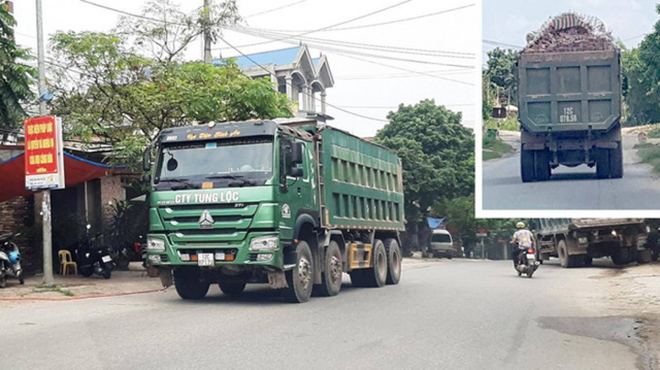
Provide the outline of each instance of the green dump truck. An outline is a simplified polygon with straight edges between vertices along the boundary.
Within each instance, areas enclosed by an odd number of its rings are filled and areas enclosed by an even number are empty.
[[[519,108],[519,121],[521,125],[521,177],[523,182],[548,180],[551,176],[551,170],[561,165],[573,167],[585,164],[596,169],[597,178],[621,178],[623,174],[623,164],[621,134],[621,70],[620,53],[608,34],[599,33],[602,25],[596,20],[589,23],[576,14],[564,14],[548,22],[538,34],[528,38],[529,44],[520,54],[517,67]]]
[[[643,219],[599,219],[588,218],[584,219],[532,219],[530,226],[538,241],[537,251],[541,261],[547,260],[551,257],[558,257],[562,267],[566,268],[586,266],[590,266],[594,258],[610,256],[614,264],[623,265],[637,261],[638,251],[646,244],[648,229]]]
[[[201,299],[207,294],[210,284],[217,284],[225,294],[234,295],[242,292],[247,283],[268,283],[273,288],[282,290],[285,298],[292,302],[306,302],[312,294],[331,296],[339,294],[343,273],[348,273],[353,285],[363,287],[381,287],[386,284],[398,284],[401,274],[401,255],[399,232],[404,231],[402,170],[399,158],[386,148],[326,125],[293,128],[270,121],[249,121],[174,128],[162,131],[154,148],[145,153],[145,170],[150,170],[150,151],[156,153],[150,197],[150,231],[148,237],[148,262],[158,269],[164,286],[173,284],[182,299]]]

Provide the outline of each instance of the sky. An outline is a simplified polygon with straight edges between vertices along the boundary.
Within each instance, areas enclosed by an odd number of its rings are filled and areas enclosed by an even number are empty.
[[[612,33],[615,38],[623,41],[629,49],[637,46],[645,34],[651,32],[655,23],[660,20],[660,16],[655,11],[657,1],[647,0],[565,0],[543,1],[508,0],[483,0],[483,58],[486,59],[486,52],[497,47],[505,48],[520,47],[524,46],[527,34],[538,29],[549,18],[567,11],[573,11],[579,13],[598,17]],[[493,45],[492,41],[504,45]]]
[[[359,49],[349,49],[353,58],[339,54],[325,46],[309,47],[313,58],[323,54],[327,56],[335,81],[335,86],[327,90],[327,102],[372,119],[358,117],[327,106],[326,112],[336,119],[329,124],[363,137],[373,136],[384,125],[388,112],[396,110],[399,104],[415,104],[424,99],[434,99],[437,104],[462,113],[464,126],[474,127],[477,108],[475,104],[477,59],[479,55],[479,19],[477,0],[365,0],[361,1],[339,0],[238,0],[239,12],[248,27],[278,30],[316,30],[352,19],[390,6],[394,8],[335,27],[344,28],[387,22],[430,14],[461,7],[462,9],[406,21],[377,26],[343,30],[328,29],[305,36],[338,41],[392,46],[419,50],[391,53]],[[116,26],[119,14],[75,0],[43,0],[44,32],[47,37],[58,31],[108,31]],[[15,15],[18,23],[16,31],[18,43],[36,51],[36,31],[35,0],[14,0]],[[279,42],[250,46],[243,46],[265,40],[225,29],[223,37],[245,54],[291,47],[288,43]],[[90,0],[101,4],[136,14],[140,14],[147,0]],[[187,13],[204,4],[202,0],[170,0]],[[214,47],[213,58],[237,56],[238,52],[227,48],[220,40]],[[202,56],[202,44],[200,40],[189,48],[186,55],[189,60],[200,60]],[[433,55],[428,55],[428,50],[469,53],[473,56],[460,54],[461,58]],[[379,59],[355,54],[355,52],[380,54]],[[410,59],[404,61],[393,58]]]

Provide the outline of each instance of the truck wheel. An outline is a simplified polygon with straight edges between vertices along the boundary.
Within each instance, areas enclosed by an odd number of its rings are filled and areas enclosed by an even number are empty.
[[[387,276],[386,283],[391,285],[395,285],[399,283],[401,276],[401,267],[402,257],[400,249],[398,243],[395,239],[385,239],[384,244],[387,255],[387,261],[388,271]]]
[[[626,247],[622,247],[617,249],[612,253],[611,257],[612,261],[615,265],[620,266],[627,264],[629,260],[628,255],[628,248]]]
[[[604,179],[610,177],[610,168],[609,149],[596,149],[597,154],[596,157],[596,170],[598,179]]]
[[[222,280],[218,282],[219,289],[225,294],[231,296],[236,296],[242,294],[246,286],[246,282],[243,281]]]
[[[295,267],[285,273],[288,286],[284,291],[284,297],[286,301],[293,303],[303,303],[309,301],[313,288],[313,284],[314,270],[312,253],[308,243],[304,241],[300,241],[296,246],[294,251],[295,263]]]
[[[204,298],[208,291],[210,284],[206,281],[203,278],[200,271],[195,269],[178,269],[174,271],[174,278],[175,288],[178,294],[182,299],[191,300],[198,300]]]
[[[383,242],[378,239],[376,239],[373,246],[372,259],[372,267],[364,270],[365,286],[370,287],[381,287],[385,285],[387,277],[387,256]]]
[[[545,150],[540,151],[534,151],[534,160],[535,176],[536,180],[541,181],[547,181],[550,177],[549,155],[549,151]]]
[[[521,174],[522,182],[530,182],[534,181],[534,152],[529,150],[525,150],[521,148]]]
[[[5,288],[6,286],[7,279],[6,276],[2,275],[4,276],[0,276],[0,288]]]
[[[326,250],[324,261],[324,270],[322,273],[322,282],[320,285],[314,286],[314,293],[317,295],[328,297],[337,295],[341,289],[343,272],[342,269],[342,255],[339,246],[335,241],[331,241]]]
[[[637,262],[640,264],[646,264],[651,262],[652,256],[652,251],[649,249],[645,249],[637,252]]]
[[[617,148],[609,151],[610,171],[610,178],[623,178],[623,163],[622,148],[622,144],[619,140],[617,143]]]
[[[569,257],[566,244],[564,240],[560,240],[557,246],[558,257],[559,257],[561,267],[566,268],[570,267],[569,264]]]

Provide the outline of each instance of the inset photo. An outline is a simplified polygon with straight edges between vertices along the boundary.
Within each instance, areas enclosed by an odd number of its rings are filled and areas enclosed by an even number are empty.
[[[481,178],[482,211],[488,211],[564,211],[627,211],[660,209],[660,105],[660,91],[657,87],[660,77],[660,65],[657,61],[657,51],[660,47],[660,16],[653,1],[636,1],[632,7],[628,2],[601,1],[597,7],[562,1],[542,4],[512,0],[499,1],[485,0],[483,6],[483,114]]]

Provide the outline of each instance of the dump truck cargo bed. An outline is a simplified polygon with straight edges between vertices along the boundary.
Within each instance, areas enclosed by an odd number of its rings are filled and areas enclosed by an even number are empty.
[[[326,126],[319,132],[317,146],[319,160],[321,209],[324,227],[337,229],[374,230],[404,230],[404,215],[402,173],[401,164],[396,154],[386,148],[337,129]]]
[[[614,127],[619,121],[621,113],[621,84],[619,51],[591,51],[584,52],[542,53],[522,54],[518,62],[519,90],[519,117],[522,127],[533,133],[558,133],[572,131],[607,131]]]

